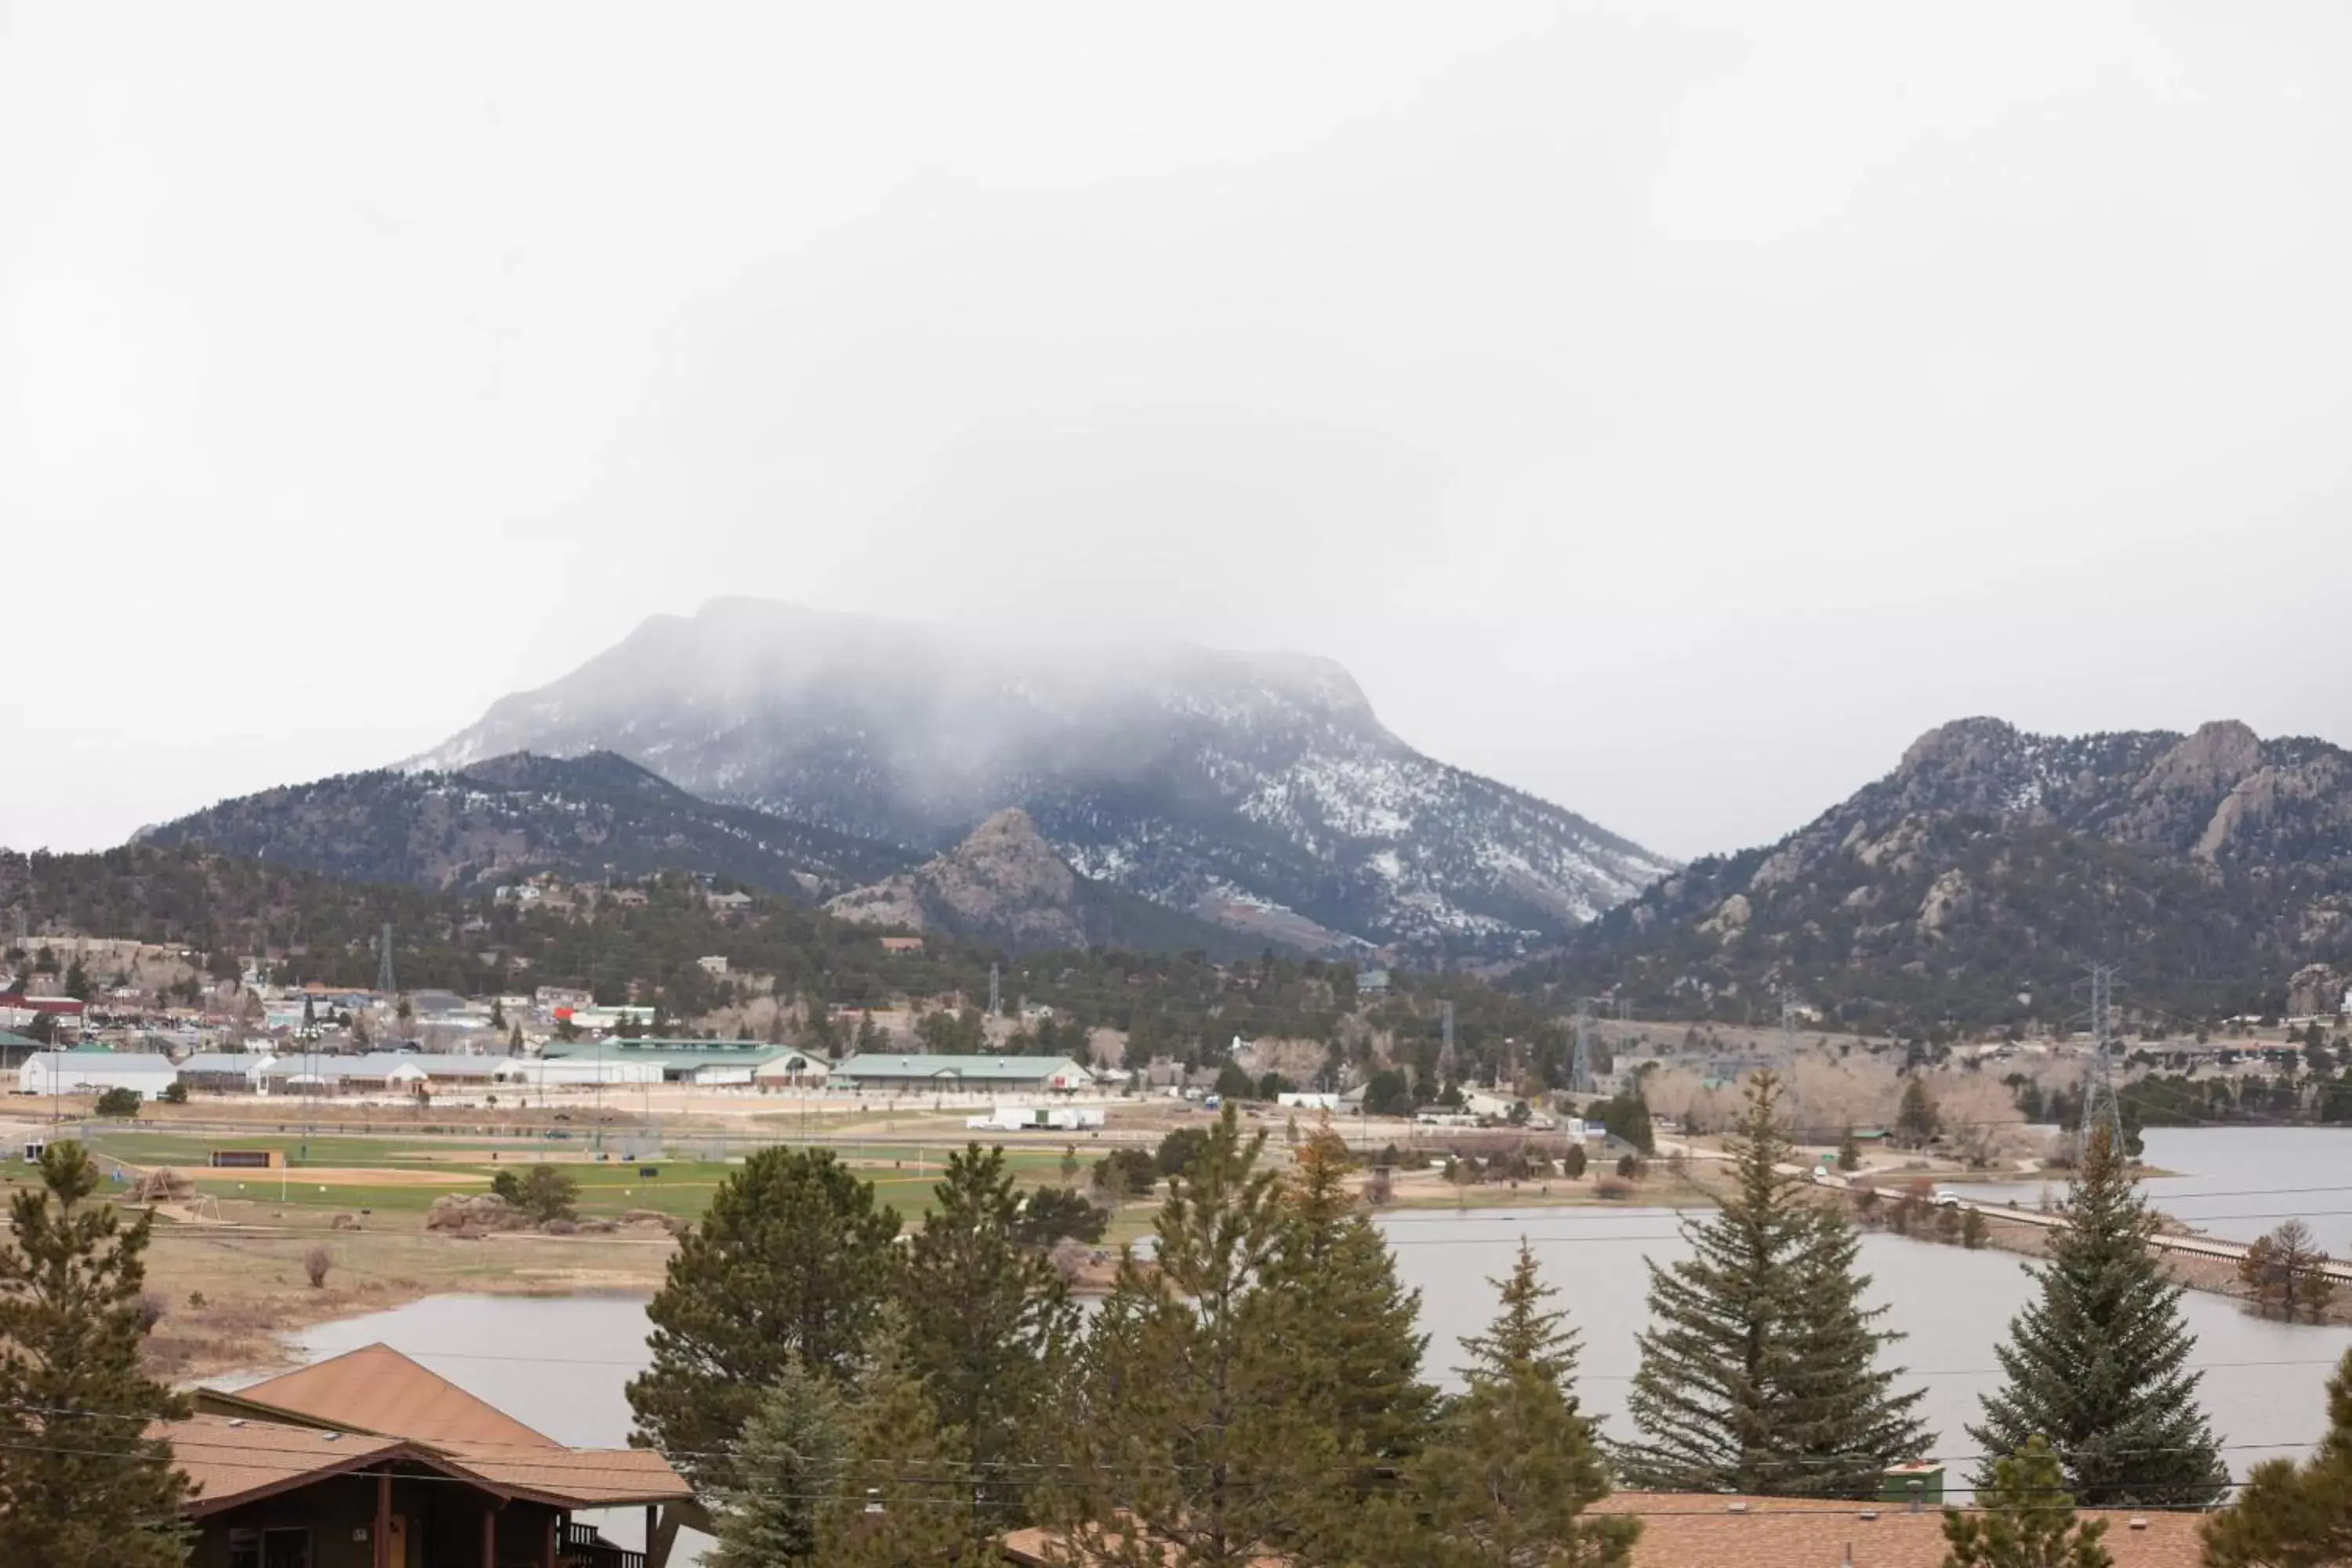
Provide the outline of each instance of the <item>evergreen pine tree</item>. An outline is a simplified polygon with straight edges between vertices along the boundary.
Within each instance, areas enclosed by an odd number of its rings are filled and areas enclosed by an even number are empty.
[[[1562,1312],[1546,1309],[1555,1292],[1542,1282],[1532,1253],[1523,1239],[1511,1277],[1499,1282],[1500,1310],[1487,1335],[1463,1339],[1472,1364],[1461,1370],[1467,1391],[1449,1405],[1431,1441],[1411,1468],[1412,1492],[1426,1534],[1412,1543],[1414,1560],[1439,1568],[1623,1568],[1641,1526],[1633,1517],[1583,1518],[1584,1510],[1610,1491],[1604,1460],[1571,1388],[1579,1344]]]
[[[2195,1395],[2202,1376],[2187,1364],[2195,1344],[2179,1309],[2183,1288],[2167,1279],[2148,1247],[2158,1220],[2133,1187],[2125,1159],[2104,1128],[2095,1128],[2061,1212],[2064,1225],[2050,1233],[2046,1262],[2031,1269],[2041,1294],[2011,1321],[2009,1340],[1996,1349],[2007,1382],[1983,1399],[1984,1423],[1969,1430],[1981,1450],[1991,1455],[2014,1454],[2038,1435],[2048,1439],[2063,1466],[2067,1490],[2084,1506],[2104,1508],[2204,1507],[2220,1496],[2227,1478],[2216,1440]]]
[[[730,1482],[728,1455],[764,1393],[796,1359],[812,1373],[838,1379],[853,1371],[866,1334],[886,1301],[899,1221],[894,1210],[876,1205],[873,1188],[824,1151],[761,1149],[720,1184],[702,1222],[686,1233],[668,1266],[665,1286],[649,1305],[651,1366],[626,1386],[636,1426],[632,1440],[667,1453],[699,1492],[710,1492]]]
[[[987,1541],[1021,1521],[1024,1478],[1038,1458],[1055,1368],[1076,1323],[1062,1274],[1040,1253],[1020,1245],[1021,1203],[1001,1147],[983,1151],[975,1143],[951,1157],[935,1192],[937,1204],[908,1247],[899,1290],[907,1363],[925,1384],[942,1421],[961,1434],[959,1458],[970,1469],[968,1527],[975,1541]]]
[[[2204,1559],[2207,1568],[2316,1568],[2352,1562],[2352,1352],[2347,1352],[2327,1385],[2329,1426],[2310,1460],[2301,1464],[2282,1458],[2255,1466],[2234,1504],[2206,1522]]]
[[[716,1492],[717,1547],[708,1559],[711,1568],[781,1568],[815,1563],[821,1507],[840,1493],[849,1456],[849,1435],[837,1388],[794,1360],[787,1363],[744,1425],[728,1484]]]
[[[40,1163],[41,1185],[16,1191],[10,1199],[11,1235],[0,1252],[0,1538],[5,1560],[52,1568],[176,1568],[187,1561],[188,1539],[178,1515],[189,1490],[164,1442],[143,1435],[146,1421],[185,1415],[185,1403],[140,1370],[140,1348],[149,1325],[140,1308],[150,1218],[143,1214],[126,1226],[113,1205],[98,1200],[99,1171],[79,1142],[62,1141],[47,1146]]]
[[[1922,1147],[1934,1139],[1939,1130],[1940,1117],[1922,1079],[1915,1076],[1909,1079],[1900,1100],[1896,1122],[1897,1133],[1905,1143],[1914,1148]]]
[[[972,1540],[970,1473],[961,1458],[965,1436],[944,1420],[908,1356],[902,1329],[894,1313],[886,1316],[869,1342],[869,1359],[855,1382],[848,1460],[832,1497],[820,1511],[818,1562],[829,1568],[943,1568],[1001,1563],[994,1543]]]
[[[1650,1264],[1652,1327],[1641,1335],[1641,1361],[1627,1403],[1641,1436],[1620,1454],[1626,1482],[1647,1489],[1839,1497],[1874,1495],[1885,1467],[1916,1457],[1930,1438],[1915,1412],[1924,1391],[1892,1392],[1899,1370],[1877,1367],[1880,1351],[1902,1336],[1874,1326],[1885,1310],[1862,1305],[1869,1278],[1855,1272],[1860,1240],[1839,1210],[1812,1202],[1787,1131],[1777,1115],[1780,1083],[1769,1071],[1750,1081],[1747,1110],[1730,1141],[1733,1182],[1715,1215],[1683,1223],[1694,1256],[1666,1268]]]
[[[1415,1451],[1436,1408],[1437,1391],[1418,1375],[1427,1336],[1418,1333],[1420,1294],[1401,1285],[1387,1241],[1371,1222],[1349,1178],[1349,1156],[1342,1140],[1324,1127],[1300,1147],[1284,1189],[1288,1222],[1265,1277],[1268,1289],[1278,1293],[1283,1327],[1296,1336],[1300,1396],[1318,1401],[1342,1449],[1371,1468],[1389,1468]]]
[[[1297,1389],[1295,1330],[1262,1281],[1287,1239],[1291,1219],[1275,1174],[1259,1167],[1265,1135],[1244,1138],[1231,1106],[1176,1176],[1155,1224],[1156,1255],[1149,1267],[1127,1251],[1083,1346],[1064,1461],[1068,1489],[1058,1500],[1076,1560],[1121,1568],[1238,1568],[1290,1543],[1338,1532],[1333,1516],[1352,1505],[1349,1488],[1332,1484],[1345,1469],[1326,1418],[1301,1402],[1279,1396]]]
[[[1977,1490],[1975,1513],[1947,1509],[1943,1530],[1949,1548],[1943,1568],[2113,1568],[2113,1558],[2100,1542],[2108,1527],[2105,1521],[2078,1521],[2071,1497],[2064,1490],[2062,1466],[2045,1440],[2037,1436],[2018,1453],[1995,1462],[1990,1482]]]

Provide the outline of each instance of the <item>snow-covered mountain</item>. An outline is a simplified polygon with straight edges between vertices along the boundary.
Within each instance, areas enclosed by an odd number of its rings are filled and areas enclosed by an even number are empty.
[[[548,687],[502,699],[475,725],[408,765],[449,771],[520,749],[561,756],[607,748],[698,795],[927,851],[953,842],[998,808],[1019,806],[1078,871],[1222,924],[1307,947],[1382,946],[1499,957],[1544,942],[1631,897],[1673,864],[1558,806],[1423,756],[1385,730],[1348,672],[1328,660],[1171,645],[1101,647],[1041,642],[745,600],[719,600],[689,617],[653,617],[619,644]]]

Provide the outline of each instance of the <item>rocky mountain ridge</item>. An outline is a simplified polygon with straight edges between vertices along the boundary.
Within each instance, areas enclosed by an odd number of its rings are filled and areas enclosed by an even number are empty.
[[[1194,946],[1221,955],[1243,951],[1234,935],[1077,874],[1045,839],[1026,813],[1013,807],[991,816],[960,844],[915,868],[828,900],[826,911],[852,922],[923,931],[941,931],[1019,952],[1109,946],[1168,952]]]
[[[1243,933],[1307,948],[1387,947],[1426,955],[1508,956],[1558,939],[1672,868],[1672,863],[1559,807],[1425,757],[1386,731],[1347,672],[1328,660],[1178,647],[1059,645],[732,599],[688,617],[655,616],[614,647],[547,687],[501,700],[479,721],[410,765],[452,770],[518,748],[563,756],[605,748],[629,757],[692,794],[928,852],[955,842],[1000,808],[1022,807],[1058,854],[1085,876]]]
[[[909,865],[916,858],[890,846],[762,813],[704,802],[614,752],[593,752],[564,759],[522,752],[482,759],[457,772],[378,771],[337,776],[228,800],[139,835],[155,846],[205,848],[348,880],[471,892],[547,870],[590,880],[680,870],[723,877],[756,889],[814,901]]]
[[[1895,770],[1774,845],[1693,863],[1570,939],[1562,955],[1523,973],[1521,985],[1620,990],[1643,1005],[1696,1015],[1764,1016],[1783,989],[1857,1026],[2059,1022],[2071,1016],[2081,967],[2095,961],[2122,965],[2136,1005],[2182,1020],[2280,1009],[2328,993],[2327,976],[2352,968],[2352,752],[2310,738],[2263,740],[2241,722],[2209,723],[2192,733],[2135,731],[2068,738],[2030,734],[1995,719],[1969,719],[1938,727],[1910,746]]]

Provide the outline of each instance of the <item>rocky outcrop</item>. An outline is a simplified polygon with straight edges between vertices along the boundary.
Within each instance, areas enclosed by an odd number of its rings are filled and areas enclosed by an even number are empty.
[[[1087,945],[1086,921],[1077,894],[1080,879],[1045,839],[1026,812],[1008,808],[992,815],[956,847],[915,869],[829,900],[827,911],[852,921],[919,931],[939,930],[998,941],[1016,949],[1073,948]]]

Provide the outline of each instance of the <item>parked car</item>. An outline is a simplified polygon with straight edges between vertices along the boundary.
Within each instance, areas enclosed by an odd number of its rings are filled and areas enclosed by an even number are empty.
[[[1958,1208],[1962,1206],[1963,1201],[1959,1194],[1948,1188],[1938,1187],[1934,1190],[1931,1200],[1934,1205],[1939,1208]]]

